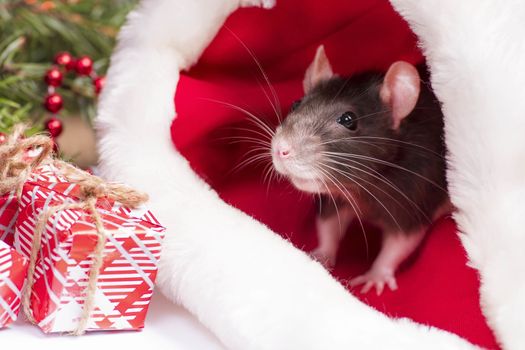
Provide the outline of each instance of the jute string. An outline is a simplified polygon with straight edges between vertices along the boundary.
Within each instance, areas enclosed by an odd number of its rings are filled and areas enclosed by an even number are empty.
[[[27,319],[33,323],[36,323],[31,310],[31,297],[37,258],[41,248],[42,236],[50,219],[59,212],[66,210],[83,210],[90,215],[95,225],[97,237],[97,243],[93,253],[92,262],[89,273],[82,312],[77,327],[71,334],[76,335],[81,335],[85,332],[89,319],[94,307],[97,282],[100,271],[103,264],[103,253],[107,236],[102,219],[96,205],[98,199],[104,197],[118,202],[127,207],[134,208],[148,200],[146,195],[121,184],[109,183],[96,176],[87,173],[65,162],[52,157],[53,142],[48,136],[37,135],[26,138],[23,135],[26,127],[18,124],[0,147],[0,196],[15,191],[19,200],[22,193],[23,185],[30,177],[35,168],[44,164],[50,164],[59,169],[61,175],[69,181],[78,185],[80,192],[78,201],[72,201],[49,207],[41,212],[36,223],[31,250],[26,284],[22,299],[22,306]],[[35,158],[27,158],[27,150],[35,150],[39,152]]]

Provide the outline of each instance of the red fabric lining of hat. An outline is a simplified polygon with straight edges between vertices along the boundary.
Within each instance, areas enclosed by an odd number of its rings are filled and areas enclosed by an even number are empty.
[[[276,90],[284,115],[291,103],[302,95],[302,80],[304,72],[319,44],[324,44],[329,58],[336,72],[345,75],[370,69],[385,69],[395,60],[404,60],[414,63],[422,61],[415,38],[404,21],[397,15],[386,1],[342,1],[288,0],[279,2],[274,10],[243,9],[232,15],[194,68],[188,74],[182,74],[175,99],[178,115],[171,132],[176,146],[190,162],[195,171],[216,189],[225,201],[253,216],[290,240],[299,248],[309,250],[315,247],[316,239],[314,222],[316,209],[312,196],[300,193],[285,182],[263,183],[264,166],[248,166],[237,172],[231,172],[245,157],[252,146],[248,143],[233,143],[235,136],[258,136],[236,128],[254,127],[245,115],[216,101],[230,103],[249,110],[275,125],[278,121],[263,91],[265,84],[255,62],[241,42],[249,48],[261,64]],[[465,265],[467,256],[458,239],[454,222],[451,218],[442,218],[435,223],[418,253],[407,262],[398,274],[399,291],[393,292],[388,290],[378,297],[374,293],[360,294],[358,289],[351,291],[361,300],[391,316],[406,317],[453,332],[475,343],[488,348],[497,348],[496,342],[480,311],[478,290],[479,284],[476,272]],[[379,233],[372,229],[368,234],[368,255],[365,241],[358,225],[354,224],[343,243],[333,275],[344,284],[348,279],[363,272],[368,268],[379,249]]]

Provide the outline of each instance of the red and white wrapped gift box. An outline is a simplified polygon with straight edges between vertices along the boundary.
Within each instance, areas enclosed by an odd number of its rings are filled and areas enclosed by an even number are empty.
[[[28,262],[26,258],[22,256],[4,242],[0,240],[0,328],[5,327],[17,319],[21,304],[21,294],[27,272],[27,268]]]
[[[154,287],[164,231],[151,212],[144,208],[132,210],[106,198],[102,198],[97,201],[97,208],[102,218],[107,239],[103,254],[103,265],[100,271],[95,296],[95,305],[89,319],[86,330],[122,330],[143,328],[145,318]],[[31,308],[34,319],[44,332],[66,332],[76,330],[83,307],[93,252],[97,241],[96,228],[90,215],[82,210],[70,209],[58,212],[49,218],[42,236],[42,243],[36,264],[35,279],[31,301]],[[60,177],[52,177],[57,173],[53,168],[48,174],[46,168],[38,175],[39,181],[29,181],[24,185],[16,227],[14,244],[17,250],[29,258],[34,230],[40,213],[52,206],[78,200],[79,186]],[[46,178],[53,181],[42,181]]]

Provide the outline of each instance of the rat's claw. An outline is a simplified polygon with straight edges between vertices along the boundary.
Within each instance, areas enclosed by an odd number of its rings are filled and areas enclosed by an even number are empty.
[[[372,269],[365,274],[352,279],[349,283],[350,287],[354,287],[363,284],[361,291],[361,293],[368,293],[372,287],[375,287],[377,295],[381,295],[384,290],[385,284],[393,291],[398,288],[396,280],[393,273],[385,270]]]
[[[334,267],[336,258],[335,260],[335,254],[332,254],[323,250],[318,247],[309,253],[312,258],[320,263],[326,268],[329,269]]]
[[[350,287],[354,287],[359,285],[365,283],[365,286],[362,288],[364,289],[368,283],[367,282],[367,278],[366,280],[365,275],[361,275],[361,276],[356,277],[350,280],[349,285]]]
[[[392,277],[388,278],[386,282],[390,290],[394,291],[398,289],[397,281],[396,280],[394,276],[390,276]]]
[[[371,281],[369,281],[365,283],[361,290],[361,293],[365,294],[369,292],[368,291],[373,287],[373,282]]]
[[[240,2],[240,6],[243,7],[261,7],[265,9],[270,9],[274,7],[276,3],[276,0],[241,0]]]
[[[378,296],[381,295],[384,289],[384,284],[386,284],[382,281],[378,281],[375,286],[376,288],[376,292]]]

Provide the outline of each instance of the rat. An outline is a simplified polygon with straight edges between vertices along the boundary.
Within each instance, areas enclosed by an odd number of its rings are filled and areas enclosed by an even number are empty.
[[[316,220],[319,247],[311,252],[311,256],[329,268],[335,264],[339,244],[352,220],[358,219],[364,232],[363,220],[372,223],[382,230],[382,243],[380,252],[367,272],[350,280],[350,286],[364,285],[361,290],[364,294],[374,287],[379,295],[387,285],[392,290],[398,289],[395,273],[401,263],[411,255],[421,243],[432,221],[450,209],[446,188],[445,163],[445,148],[443,138],[443,117],[439,103],[428,84],[422,83],[418,69],[409,63],[401,61],[393,63],[385,73],[369,72],[347,77],[338,76],[334,73],[323,46],[319,46],[313,61],[308,68],[303,81],[304,97],[292,104],[291,111],[277,128],[271,142],[272,163],[276,171],[288,179],[299,190],[316,194],[321,198],[320,212]]]

